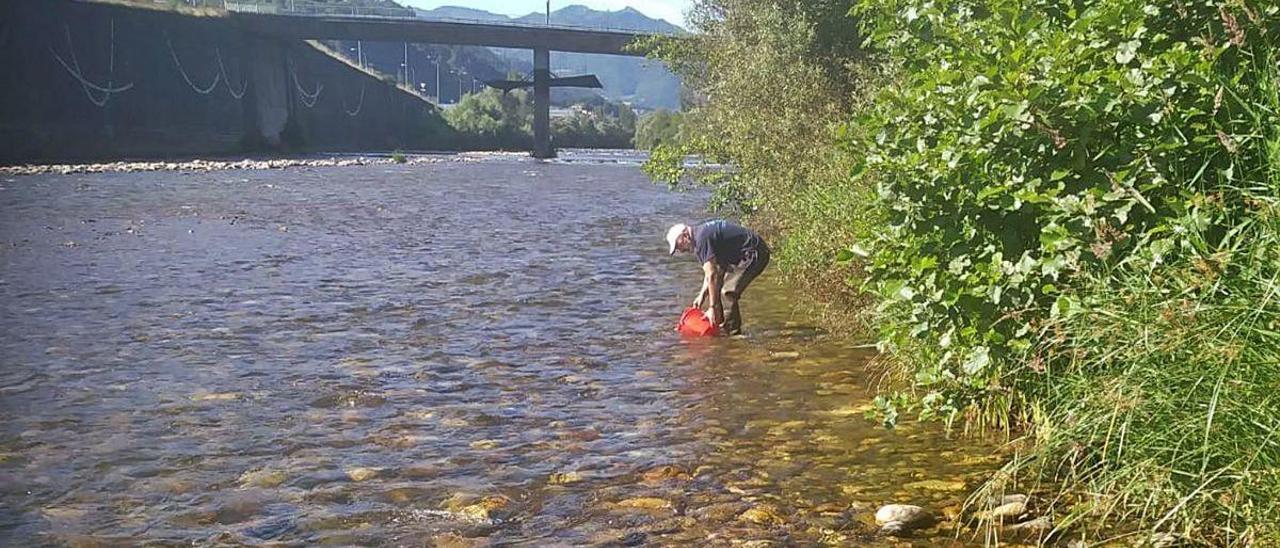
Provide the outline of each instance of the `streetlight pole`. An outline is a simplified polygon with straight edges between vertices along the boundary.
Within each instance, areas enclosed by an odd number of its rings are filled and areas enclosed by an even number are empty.
[[[407,85],[409,82],[409,72],[408,55],[408,51],[407,42],[404,42],[403,46],[404,46],[403,62],[404,70],[404,81]]]
[[[435,67],[435,85],[436,101],[437,105],[441,104],[440,72],[440,61],[439,56],[433,59]]]

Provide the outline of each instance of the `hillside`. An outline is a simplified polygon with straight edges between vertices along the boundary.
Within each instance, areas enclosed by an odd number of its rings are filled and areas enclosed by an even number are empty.
[[[661,63],[641,58],[603,55],[564,53],[552,53],[552,71],[561,74],[579,74],[592,73],[598,75],[605,88],[599,92],[608,99],[628,101],[641,108],[679,108],[680,80]],[[681,28],[664,20],[650,18],[630,7],[615,11],[601,11],[573,4],[550,13],[551,24],[658,32],[685,32]],[[514,18],[477,9],[453,6],[446,6],[430,10],[416,10],[420,17],[429,18],[544,24],[546,17],[544,13],[534,13]],[[500,69],[492,72],[506,72],[507,68],[519,74],[528,74],[531,70],[531,53],[524,50],[460,47],[459,50],[488,49],[500,58]],[[555,97],[582,96],[578,90],[555,91]],[[469,52],[470,57],[486,57],[475,52]]]

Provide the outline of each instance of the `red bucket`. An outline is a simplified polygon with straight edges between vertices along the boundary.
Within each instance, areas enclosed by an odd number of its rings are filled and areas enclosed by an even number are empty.
[[[689,307],[684,312],[676,328],[682,335],[695,337],[712,336],[717,335],[719,331],[718,326],[711,322],[700,308],[694,307]]]

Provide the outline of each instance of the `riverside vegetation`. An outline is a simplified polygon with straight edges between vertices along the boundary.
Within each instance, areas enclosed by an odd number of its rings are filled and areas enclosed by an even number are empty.
[[[454,134],[448,140],[463,149],[481,148],[526,149],[532,146],[532,129],[533,107],[531,94],[524,90],[504,92],[489,87],[478,93],[465,95],[458,105],[444,112],[444,117]],[[552,141],[558,147],[607,148],[629,148],[636,131],[637,116],[630,107],[621,103],[610,103],[597,99],[573,104],[570,115],[551,119]]]
[[[646,170],[658,181],[711,185],[716,206],[736,210],[776,233],[783,269],[824,301],[843,327],[878,341],[891,381],[877,401],[878,418],[891,425],[904,413],[1010,437],[1014,457],[971,501],[987,501],[1005,490],[1035,491],[1046,501],[1057,538],[1266,546],[1280,542],[1280,397],[1276,388],[1280,374],[1280,67],[1280,14],[1275,4],[1245,0],[1120,1],[874,0],[698,0],[689,17],[696,35],[644,44],[683,75],[693,98],[677,140],[657,144]],[[734,170],[685,170],[682,160],[690,152]]]

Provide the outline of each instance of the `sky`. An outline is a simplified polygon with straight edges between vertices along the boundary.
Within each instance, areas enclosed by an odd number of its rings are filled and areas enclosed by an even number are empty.
[[[690,0],[551,0],[551,11],[570,5],[579,4],[598,10],[616,11],[629,6],[652,18],[664,19],[673,24],[684,26],[683,12],[691,5]],[[446,5],[467,7],[506,15],[521,16],[534,12],[543,13],[546,9],[546,0],[400,0],[400,3],[426,9],[430,9]]]

